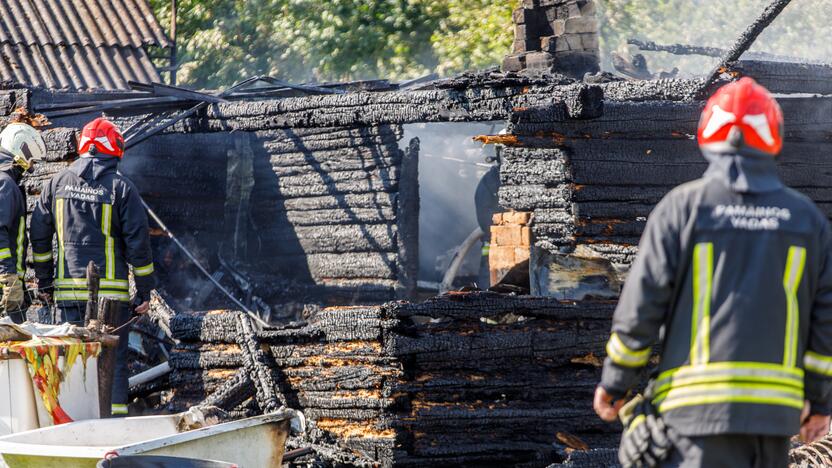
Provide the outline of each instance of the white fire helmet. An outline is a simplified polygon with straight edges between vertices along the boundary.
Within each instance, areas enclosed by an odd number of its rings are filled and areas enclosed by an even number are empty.
[[[0,147],[13,156],[14,164],[20,167],[25,171],[29,171],[32,167],[35,161],[44,159],[46,155],[46,147],[43,139],[38,130],[27,124],[23,123],[10,123],[0,134]]]

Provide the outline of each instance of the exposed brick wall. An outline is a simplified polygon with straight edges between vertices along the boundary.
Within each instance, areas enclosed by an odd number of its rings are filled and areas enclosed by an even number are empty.
[[[596,73],[599,69],[599,39],[595,5],[593,0],[523,0],[520,7],[514,11],[513,18],[515,25],[515,40],[513,46],[513,53],[505,58],[503,64],[503,71],[526,71],[534,73],[555,72],[578,78],[582,78],[585,73]]]

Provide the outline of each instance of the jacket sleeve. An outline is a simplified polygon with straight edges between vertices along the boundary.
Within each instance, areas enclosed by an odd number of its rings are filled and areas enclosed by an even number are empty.
[[[149,235],[149,224],[147,214],[141,200],[137,189],[130,181],[125,179],[123,189],[122,201],[118,204],[123,238],[125,242],[127,261],[133,268],[136,285],[139,296],[142,300],[149,299],[149,293],[155,286],[155,274]]]
[[[675,277],[680,255],[680,238],[682,222],[680,210],[674,206],[672,193],[663,199],[650,215],[640,242],[636,258],[630,270],[613,317],[612,333],[606,346],[607,356],[604,363],[601,385],[614,396],[622,397],[637,384],[642,370],[648,363],[651,353],[651,348],[657,341],[673,296]]]
[[[30,237],[33,253],[34,268],[36,276],[39,281],[51,281],[54,273],[53,248],[53,236],[55,232],[52,208],[53,195],[51,181],[43,183],[41,194],[36,203],[30,220]]]
[[[811,405],[812,414],[832,414],[832,232],[828,221],[823,218],[823,226],[821,230],[820,267],[816,292],[810,316],[809,337],[804,358],[805,374],[804,378],[805,396]]]
[[[17,273],[13,252],[16,247],[15,244],[16,236],[12,228],[15,216],[18,211],[17,207],[20,202],[20,189],[9,181],[0,182],[0,200],[4,201],[0,205],[0,274],[6,274]]]

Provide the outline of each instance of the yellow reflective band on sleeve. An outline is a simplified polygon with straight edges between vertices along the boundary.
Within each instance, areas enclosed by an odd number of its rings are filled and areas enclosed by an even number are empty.
[[[124,415],[128,414],[128,408],[126,404],[112,404],[111,407],[111,413],[114,415]]]
[[[4,259],[11,258],[12,254],[11,255],[11,250],[8,248],[3,248],[5,249],[0,249],[0,259]]]
[[[797,291],[801,281],[806,259],[806,250],[802,247],[792,246],[789,248],[783,280],[783,286],[786,294],[787,314],[785,332],[783,366],[795,367],[797,363],[798,329],[799,323],[799,306],[797,296]]]
[[[65,276],[65,267],[64,263],[65,258],[64,239],[64,210],[65,200],[61,198],[56,198],[55,203],[55,208],[54,212],[55,216],[55,226],[58,243],[58,270],[57,279],[63,279]]]
[[[36,263],[43,263],[52,261],[53,257],[53,255],[51,251],[44,253],[40,253],[34,252],[33,254],[33,258]]]
[[[142,277],[147,276],[153,273],[154,273],[154,265],[155,264],[151,263],[150,264],[142,267],[134,268],[134,272],[136,276]]]
[[[115,279],[115,243],[113,237],[111,236],[112,218],[112,204],[102,204],[102,232],[105,238],[105,274],[107,279]]]
[[[642,367],[646,365],[650,356],[651,348],[647,348],[639,350],[634,350],[626,346],[621,340],[616,333],[613,333],[606,345],[606,352],[613,362],[624,367]]]
[[[811,351],[806,351],[804,355],[804,366],[806,370],[818,374],[832,377],[832,356],[827,356]]]
[[[713,243],[699,243],[694,246],[693,259],[693,306],[691,336],[691,344],[690,361],[692,365],[706,364],[709,360],[710,310],[712,291],[713,267]]]
[[[484,256],[488,256],[490,253],[490,243],[486,243],[488,242],[484,243],[481,249],[481,255]]]
[[[25,253],[24,249],[25,231],[26,223],[25,216],[22,216],[19,221],[19,226],[17,240],[17,263],[16,268],[19,275],[25,274],[24,261]]]

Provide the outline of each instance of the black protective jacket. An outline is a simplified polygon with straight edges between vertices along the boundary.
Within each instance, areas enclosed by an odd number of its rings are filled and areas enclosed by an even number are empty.
[[[129,301],[128,265],[132,265],[138,293],[141,299],[148,299],[149,291],[155,286],[154,270],[149,239],[148,219],[135,185],[117,172],[118,160],[109,156],[84,156],[45,184],[31,218],[31,236],[37,277],[41,286],[46,285],[54,278],[55,301],[87,301],[86,267],[91,260],[98,266],[101,278],[99,297]],[[53,235],[57,237],[57,254],[53,256]]]
[[[711,164],[704,177],[676,188],[661,201],[651,214],[615,313],[601,384],[611,393],[621,395],[637,384],[640,368],[647,366],[653,344],[659,343],[660,358],[654,381],[654,402],[667,424],[683,435],[749,434],[787,436],[798,433],[800,412],[806,398],[810,401],[814,413],[829,414],[832,400],[832,234],[828,220],[809,198],[781,184],[773,159],[759,156],[708,155]]]
[[[19,185],[21,175],[19,171],[13,168],[11,162],[11,157],[0,151],[0,210],[0,274],[17,273],[20,278],[24,276],[26,264],[26,254],[28,247],[28,241],[26,231],[26,204],[24,195]]]

